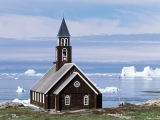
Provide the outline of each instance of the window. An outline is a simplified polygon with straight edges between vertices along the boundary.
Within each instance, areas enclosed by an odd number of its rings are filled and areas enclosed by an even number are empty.
[[[36,100],[37,95],[36,97],[36,91],[35,94],[35,102]]]
[[[40,95],[40,104],[41,102],[41,98],[42,100],[41,96],[41,92]]]
[[[61,46],[68,46],[68,39],[66,38],[61,38]]]
[[[85,95],[84,98],[84,105],[88,105],[89,103],[89,99],[88,95]]]
[[[80,85],[80,84],[77,80],[75,83],[74,81],[74,86],[78,88]]]
[[[37,102],[39,102],[39,93],[37,93]]]
[[[65,105],[70,105],[70,97],[71,96],[67,95],[65,97]]]
[[[44,102],[44,93],[43,95],[43,104]]]
[[[65,46],[68,46],[68,40],[69,39],[65,38],[65,44],[64,42]]]
[[[64,46],[64,38],[62,38],[61,41],[61,46]]]
[[[62,50],[62,61],[65,61],[63,60],[67,61],[67,50],[68,49],[64,48]]]
[[[34,100],[34,92],[32,92],[32,100]]]

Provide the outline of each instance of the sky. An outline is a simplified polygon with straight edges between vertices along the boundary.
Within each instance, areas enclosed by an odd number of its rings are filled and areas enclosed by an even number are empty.
[[[108,62],[120,62],[143,61],[155,61],[160,60],[160,55],[158,51],[160,51],[160,7],[160,0],[90,0],[19,0],[0,0],[0,38],[1,42],[0,47],[1,60],[37,60],[52,61],[55,57],[55,47],[57,44],[57,34],[63,17],[63,15],[65,19],[71,36],[71,41],[73,48],[73,61]]]

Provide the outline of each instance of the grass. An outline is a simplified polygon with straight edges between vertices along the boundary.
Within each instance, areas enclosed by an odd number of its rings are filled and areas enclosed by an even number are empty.
[[[131,118],[132,120],[136,120],[155,119],[160,119],[160,107],[150,106],[151,107],[143,106],[136,106],[132,105],[130,106],[126,106],[117,108],[113,108],[95,109],[88,110],[75,113],[65,112],[62,114],[50,114],[50,112],[35,112],[29,108],[27,107],[17,108],[13,108],[1,109],[0,112],[0,120],[10,120],[8,119],[15,120],[107,120],[120,120],[128,118]]]

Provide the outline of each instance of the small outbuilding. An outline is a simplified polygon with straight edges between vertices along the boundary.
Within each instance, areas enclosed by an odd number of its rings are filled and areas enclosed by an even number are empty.
[[[72,63],[72,48],[70,45],[70,35],[64,19],[63,17],[63,19],[57,36],[58,38],[58,46],[56,46],[56,58],[55,65],[51,67],[45,75],[30,89],[30,103],[43,108],[46,109],[67,110],[87,109],[94,108],[102,108],[102,95],[101,93],[88,77],[80,70],[76,64]]]

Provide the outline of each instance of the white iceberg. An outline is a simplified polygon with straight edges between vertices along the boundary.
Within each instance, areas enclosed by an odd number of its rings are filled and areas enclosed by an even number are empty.
[[[101,88],[99,88],[100,92],[103,93],[116,93],[121,89],[119,89],[116,87],[106,87],[105,89]]]
[[[17,90],[15,91],[19,93],[21,92],[25,92],[25,89],[22,88],[18,86]]]
[[[121,74],[121,77],[160,77],[160,69],[158,68],[157,67],[154,71],[150,66],[145,67],[143,71],[141,72],[137,72],[134,66],[129,66],[131,67],[123,67]]]
[[[16,102],[21,103],[25,106],[32,106],[38,108],[36,109],[40,108],[34,105],[30,104],[30,99],[26,100],[20,100],[16,98],[17,99],[15,99],[11,102]]]

